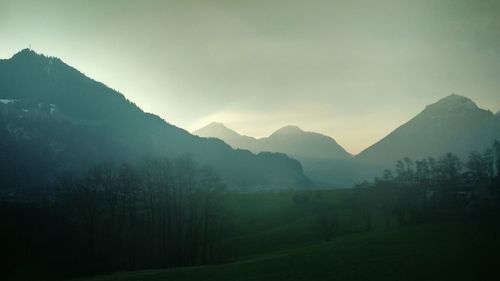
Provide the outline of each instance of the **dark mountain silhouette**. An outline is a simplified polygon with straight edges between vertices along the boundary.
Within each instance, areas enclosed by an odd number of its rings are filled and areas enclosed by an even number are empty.
[[[332,176],[340,169],[344,170],[346,167],[350,167],[350,163],[351,155],[347,152],[332,138],[318,133],[310,132],[306,132],[296,126],[286,126],[279,129],[273,133],[268,137],[257,139],[250,137],[241,135],[225,126],[221,123],[214,122],[192,133],[204,137],[213,137],[218,138],[235,148],[240,148],[247,149],[254,152],[261,152],[265,151],[285,153],[290,156],[301,161],[308,176],[320,185],[337,186],[344,186],[352,183],[343,179],[343,175]],[[338,169],[333,170],[325,168],[333,165]]]
[[[407,156],[413,159],[419,159],[431,156],[435,157],[448,152],[452,152],[465,159],[471,151],[477,150],[481,151],[491,145],[495,139],[500,139],[500,120],[492,112],[480,108],[471,100],[462,96],[452,94],[426,107],[423,111],[406,123],[395,130],[378,142],[365,150],[355,157],[355,161],[368,163],[390,167],[394,162]]]
[[[294,188],[309,186],[310,182],[304,175],[300,163],[283,154],[273,153],[262,153],[255,155],[247,151],[233,149],[218,139],[207,139],[194,136],[184,130],[169,124],[159,117],[152,114],[146,113],[119,93],[103,84],[89,78],[57,58],[40,55],[26,48],[8,60],[0,60],[0,155],[0,176],[3,188],[33,188],[52,183],[65,174],[79,174],[90,166],[103,161],[139,161],[145,157],[156,156],[174,157],[188,153],[201,163],[213,165],[231,187]]]

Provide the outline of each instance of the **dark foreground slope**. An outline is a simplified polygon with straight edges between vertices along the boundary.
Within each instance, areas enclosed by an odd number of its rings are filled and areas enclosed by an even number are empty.
[[[213,165],[231,187],[240,188],[258,187],[262,189],[281,188],[299,188],[309,186],[310,182],[304,175],[300,163],[282,154],[270,153],[253,154],[247,151],[235,150],[219,140],[201,138],[192,135],[186,131],[169,124],[157,116],[144,112],[121,94],[89,78],[56,58],[43,56],[27,49],[6,60],[0,60],[0,151],[1,155],[0,164],[1,188],[6,189],[28,189],[47,185],[55,181],[62,175],[79,174],[90,166],[103,161],[138,161],[145,157],[158,156],[175,157],[189,152],[200,163]]]
[[[130,281],[135,280],[147,281],[158,280],[233,280],[358,280],[495,280],[500,278],[496,263],[500,256],[500,244],[497,238],[500,233],[500,229],[486,225],[473,223],[464,224],[458,223],[439,224],[429,224],[340,237],[331,242],[321,242],[302,247],[289,249],[271,253],[231,264],[176,269],[118,273],[84,280],[93,281],[124,280]]]

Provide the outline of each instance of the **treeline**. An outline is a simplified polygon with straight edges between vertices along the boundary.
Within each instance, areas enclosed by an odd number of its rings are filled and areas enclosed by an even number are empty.
[[[491,147],[482,152],[472,152],[464,163],[456,154],[448,153],[436,158],[431,157],[415,161],[407,157],[397,162],[393,170],[386,169],[381,176],[377,177],[371,182],[366,181],[357,185],[351,190],[345,191],[342,200],[335,200],[327,197],[320,191],[294,194],[292,201],[302,206],[308,206],[317,221],[316,226],[323,238],[328,241],[339,235],[363,231],[369,231],[376,227],[399,226],[423,222],[463,219],[498,220],[500,216],[500,141],[495,141]]]
[[[464,163],[456,154],[448,153],[436,159],[432,157],[414,161],[412,159],[406,158],[397,162],[394,170],[385,170],[381,176],[374,179],[373,183],[363,183],[356,186],[363,189],[360,193],[369,193],[370,205],[375,206],[381,209],[388,224],[391,216],[395,215],[400,224],[405,224],[413,222],[432,219],[438,212],[478,214],[485,215],[489,212],[496,212],[500,204],[500,141],[495,141],[491,147],[482,152],[472,152]]]
[[[222,241],[225,231],[222,221],[224,214],[219,204],[225,185],[211,167],[205,166],[201,167],[188,156],[183,156],[173,160],[162,158],[147,160],[136,166],[128,164],[117,166],[108,163],[95,166],[81,179],[63,178],[57,186],[52,198],[42,203],[4,203],[0,205],[3,228],[0,240],[4,257],[9,257],[7,275],[13,277],[34,272],[36,276],[44,272],[58,272],[59,276],[50,276],[54,279],[108,272],[193,265],[219,262],[224,256]]]

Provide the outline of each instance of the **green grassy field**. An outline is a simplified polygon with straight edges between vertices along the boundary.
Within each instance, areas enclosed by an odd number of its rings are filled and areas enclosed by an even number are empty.
[[[293,245],[298,245],[321,239],[320,235],[315,228],[314,216],[306,207],[298,205],[292,201],[292,193],[283,192],[279,193],[239,194],[228,194],[224,201],[224,208],[228,213],[228,217],[227,221],[231,228],[231,234],[228,242],[232,245],[235,256],[251,256],[260,254],[289,247]]]
[[[315,217],[308,204],[298,204],[292,200],[293,193],[282,192],[262,194],[229,194],[224,201],[224,208],[229,211],[227,224],[231,225],[230,245],[236,245],[233,253],[235,261],[225,264],[174,269],[117,273],[83,280],[235,280],[500,280],[500,227],[490,223],[468,222],[430,223],[402,227],[396,226],[388,227],[375,223],[374,230],[367,232],[353,231],[340,234],[330,242],[323,241],[321,234],[317,231]],[[337,206],[342,213],[342,205],[349,197],[349,191],[329,191],[317,195]],[[349,220],[349,216],[345,214],[343,220]]]
[[[500,260],[500,230],[483,224],[473,224],[448,223],[436,225],[429,224],[349,235],[337,238],[330,242],[318,242],[303,246],[261,255],[257,257],[228,264],[185,268],[170,270],[160,270],[118,273],[86,280],[197,280],[498,280],[500,276],[498,264]]]

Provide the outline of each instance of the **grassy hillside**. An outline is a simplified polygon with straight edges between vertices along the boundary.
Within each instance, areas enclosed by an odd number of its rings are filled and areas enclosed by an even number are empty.
[[[347,205],[352,194],[351,190],[329,190],[331,191],[262,193],[245,194],[227,193],[223,201],[223,207],[228,216],[229,234],[228,243],[234,252],[233,256],[244,257],[304,244],[323,239],[317,220],[317,212],[315,208],[318,203],[326,202],[342,214],[341,220],[350,220],[351,216]],[[342,228],[343,232],[350,230]]]
[[[352,198],[353,190],[338,190],[336,191],[300,193],[287,192],[254,194],[226,194],[223,207],[228,211],[229,238],[225,243],[230,246],[234,259],[224,264],[163,270],[155,270],[117,273],[83,280],[87,281],[128,280],[279,280],[484,280],[488,277],[495,279],[500,278],[500,273],[496,268],[496,263],[500,258],[500,226],[472,221],[459,221],[419,224],[408,226],[385,225],[375,211],[374,216],[374,228],[369,232],[346,226],[356,224],[346,207]],[[330,242],[326,242],[318,228],[317,216],[314,206],[326,201],[340,213],[340,227],[337,234]]]
[[[272,252],[250,259],[228,264],[177,269],[119,273],[85,280],[89,281],[126,280],[234,280],[396,280],[497,280],[500,276],[496,264],[500,257],[500,228],[474,223],[463,224],[459,223],[438,224],[429,224],[347,235],[335,239],[331,242],[316,242],[309,245]]]

